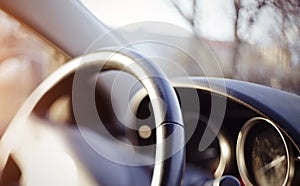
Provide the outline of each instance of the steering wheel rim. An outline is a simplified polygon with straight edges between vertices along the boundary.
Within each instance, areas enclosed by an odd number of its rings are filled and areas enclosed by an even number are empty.
[[[52,88],[63,79],[83,67],[97,67],[102,66],[102,70],[115,70],[124,71],[132,75],[140,81],[148,92],[154,112],[156,128],[156,142],[162,144],[156,146],[154,170],[152,178],[151,185],[180,185],[183,175],[185,153],[184,146],[184,129],[180,106],[175,91],[169,82],[163,72],[149,61],[134,51],[126,49],[120,51],[112,50],[103,50],[82,56],[72,60],[61,67],[47,78],[34,90],[21,107],[9,125],[2,137],[0,143],[0,154],[3,157],[0,162],[0,167],[2,170],[9,155],[18,145],[18,141],[14,139],[22,129],[23,125],[40,99]],[[93,68],[96,69],[95,73],[99,73],[99,68]],[[155,101],[158,97],[160,101]]]

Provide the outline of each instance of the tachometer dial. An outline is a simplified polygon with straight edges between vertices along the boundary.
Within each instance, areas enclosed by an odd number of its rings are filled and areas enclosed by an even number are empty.
[[[186,146],[186,153],[187,161],[196,165],[200,167],[204,170],[211,174],[215,177],[221,177],[225,170],[231,156],[231,150],[229,145],[226,139],[222,134],[217,132],[218,131],[213,130],[213,126],[208,126],[214,123],[209,123],[207,118],[203,116],[200,116],[196,113],[186,113],[184,116],[184,120],[187,127],[186,128],[187,132],[189,129],[188,125],[190,125],[196,122],[197,126]],[[200,150],[199,146],[201,140],[205,140],[203,138],[203,134],[206,128],[208,129],[211,134],[215,133],[216,137],[209,145],[206,149]]]

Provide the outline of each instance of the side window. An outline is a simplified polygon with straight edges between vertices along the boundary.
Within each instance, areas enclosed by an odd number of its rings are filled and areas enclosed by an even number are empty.
[[[2,133],[6,126],[22,103],[25,99],[37,85],[44,78],[55,69],[66,61],[67,61],[69,57],[36,33],[1,10],[0,11],[0,114],[0,134]]]

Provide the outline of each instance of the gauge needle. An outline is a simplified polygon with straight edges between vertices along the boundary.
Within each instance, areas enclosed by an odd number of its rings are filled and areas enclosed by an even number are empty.
[[[267,164],[263,167],[260,169],[259,168],[260,173],[262,171],[264,172],[274,167],[286,159],[286,156],[284,155],[274,160]]]

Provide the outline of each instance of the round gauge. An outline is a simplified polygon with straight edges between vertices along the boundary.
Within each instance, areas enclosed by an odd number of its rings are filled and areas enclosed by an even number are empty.
[[[188,142],[186,146],[186,156],[188,162],[198,166],[202,169],[213,175],[216,177],[221,177],[225,170],[227,163],[229,162],[231,149],[226,139],[222,134],[217,132],[213,130],[213,123],[207,124],[209,123],[207,118],[203,116],[199,116],[199,114],[195,113],[186,113],[184,116],[184,121],[187,126],[189,126],[195,123],[197,125],[194,131],[191,131],[192,135]],[[201,140],[206,140],[202,138],[205,130],[208,130],[211,134],[215,134],[217,136],[209,143],[208,147],[203,150],[202,151],[199,147]],[[188,134],[191,127],[185,127]]]
[[[246,123],[239,134],[237,144],[237,156],[238,166],[242,179],[246,185],[276,186],[289,185],[294,173],[294,163],[292,160],[292,152],[289,147],[284,137],[281,132],[276,125],[269,120],[262,118],[258,117],[250,120]]]

